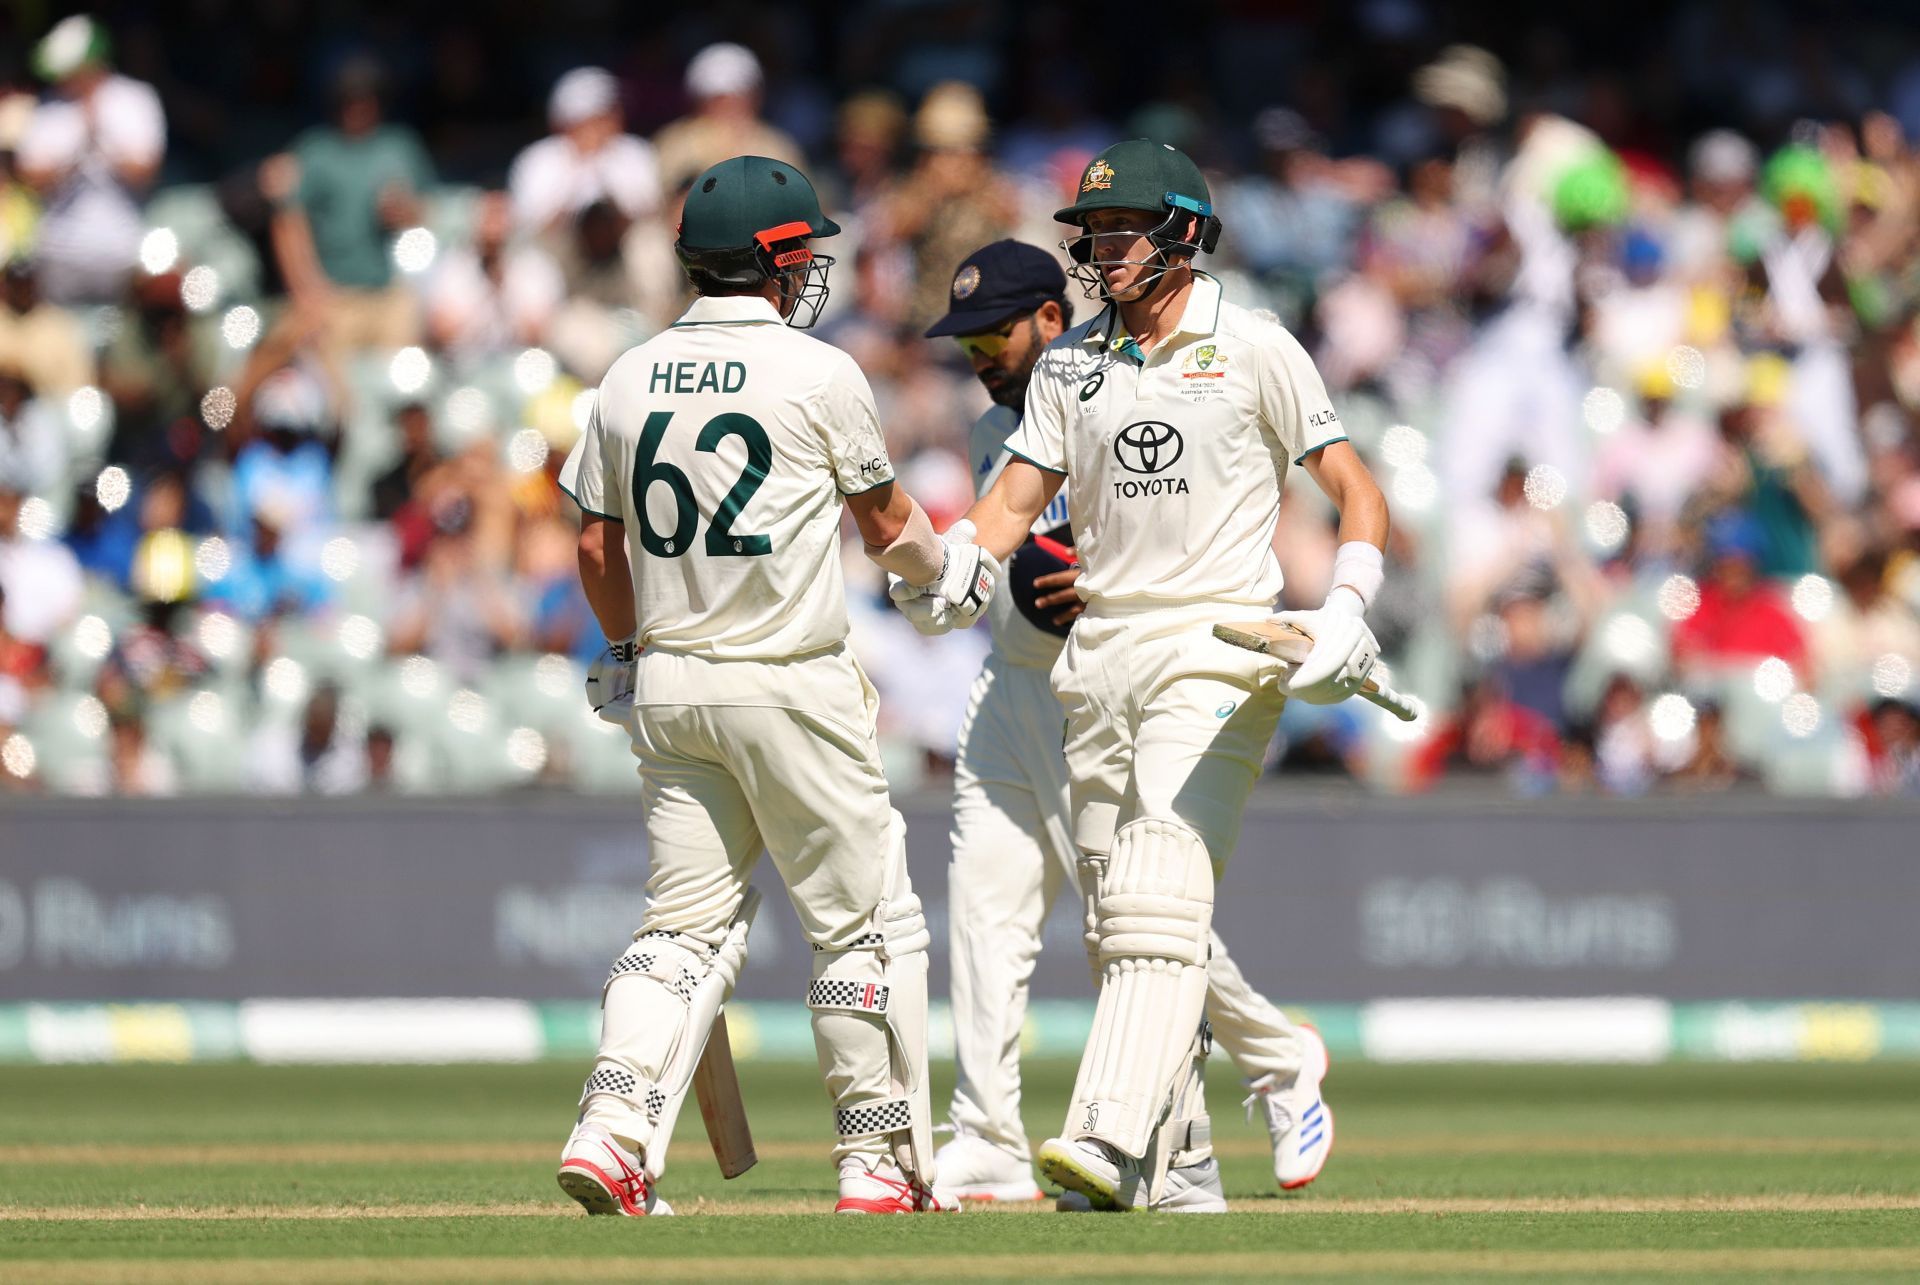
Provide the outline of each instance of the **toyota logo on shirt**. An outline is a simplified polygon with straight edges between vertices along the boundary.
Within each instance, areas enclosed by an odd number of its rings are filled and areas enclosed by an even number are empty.
[[[1181,434],[1170,424],[1157,421],[1144,421],[1128,425],[1117,434],[1114,444],[1115,457],[1124,469],[1137,474],[1156,474],[1169,468],[1182,456],[1184,445]]]

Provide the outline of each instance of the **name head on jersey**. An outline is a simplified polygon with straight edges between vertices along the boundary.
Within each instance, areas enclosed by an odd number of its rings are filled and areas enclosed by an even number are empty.
[[[760,156],[738,156],[714,165],[696,177],[687,193],[674,249],[696,291],[704,295],[762,293],[770,283],[776,286],[775,303],[790,326],[811,327],[828,297],[827,275],[834,258],[813,252],[808,239],[837,235],[841,228],[824,214],[811,183],[800,170],[784,162]]]
[[[1154,218],[1140,230],[1116,234],[1090,229],[1061,243],[1075,265],[1069,270],[1090,297],[1110,298],[1107,269],[1137,267],[1149,270],[1125,292],[1135,300],[1152,294],[1169,271],[1201,253],[1215,250],[1222,226],[1212,207],[1209,186],[1197,165],[1177,147],[1143,138],[1119,142],[1095,157],[1084,172],[1075,202],[1054,212],[1057,221],[1088,229],[1089,215],[1105,211],[1145,212]],[[1096,253],[1103,237],[1117,236],[1132,238],[1144,235],[1152,250],[1145,258],[1124,259]]]

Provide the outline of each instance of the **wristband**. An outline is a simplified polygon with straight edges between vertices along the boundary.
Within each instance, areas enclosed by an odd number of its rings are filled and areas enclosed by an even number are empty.
[[[1333,603],[1333,590],[1347,588],[1358,601],[1361,613],[1368,608],[1384,582],[1384,556],[1379,548],[1365,541],[1349,541],[1339,545],[1333,567],[1332,585],[1327,602]]]

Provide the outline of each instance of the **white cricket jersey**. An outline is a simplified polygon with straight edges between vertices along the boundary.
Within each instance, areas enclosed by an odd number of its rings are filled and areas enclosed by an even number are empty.
[[[849,355],[787,326],[764,298],[702,297],[671,327],[617,359],[600,386],[589,425],[561,471],[560,484],[584,510],[624,523],[633,575],[640,644],[718,657],[776,659],[818,651],[844,641],[849,627],[838,551],[843,498],[891,482],[894,475],[867,380]]]
[[[1280,591],[1283,576],[1271,545],[1288,465],[1345,437],[1319,374],[1299,342],[1278,322],[1225,302],[1218,281],[1198,272],[1177,330],[1142,358],[1111,307],[1065,333],[1042,354],[1029,385],[1023,422],[1008,442],[1009,452],[1072,480],[1069,512],[1084,573],[1077,587],[1095,614],[1105,605],[1136,609],[1205,601],[1270,607]]]
[[[1011,592],[1003,588],[989,599],[988,613],[993,649],[1009,662],[1027,667],[1051,669],[1066,640],[1035,627],[1015,606]],[[995,404],[978,419],[971,430],[969,452],[978,496],[985,494],[1002,472],[1009,457],[1005,443],[1020,425],[1020,412]],[[1046,534],[1069,524],[1067,486],[1065,482],[1030,528],[1034,534]]]

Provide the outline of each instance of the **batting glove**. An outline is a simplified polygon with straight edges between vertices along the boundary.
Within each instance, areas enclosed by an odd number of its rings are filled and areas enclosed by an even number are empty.
[[[603,720],[625,729],[629,724],[632,711],[635,679],[635,663],[639,650],[634,633],[610,643],[588,668],[585,683],[586,695],[595,714]]]
[[[938,636],[951,631],[955,623],[948,605],[930,588],[913,586],[897,575],[889,574],[888,579],[889,598],[919,633],[929,636]]]
[[[1300,629],[1313,639],[1313,646],[1306,659],[1293,669],[1287,680],[1287,694],[1309,703],[1322,705],[1342,702],[1360,689],[1378,659],[1379,644],[1361,616],[1364,609],[1358,594],[1337,588],[1318,610],[1278,612],[1273,619]]]
[[[995,560],[973,541],[976,531],[973,523],[962,518],[943,537],[946,547],[942,571],[937,580],[925,588],[944,601],[952,617],[952,624],[963,628],[972,625],[984,611],[996,585],[999,573]]]

